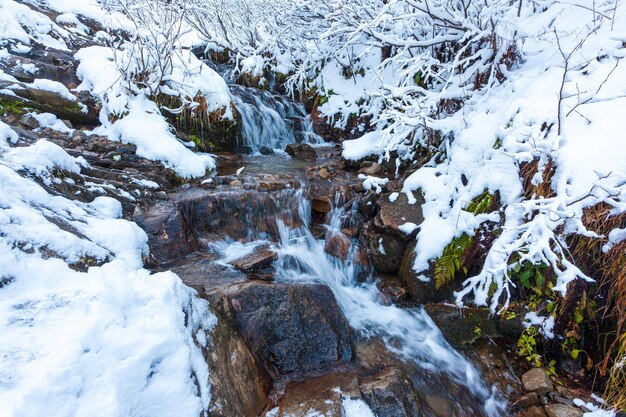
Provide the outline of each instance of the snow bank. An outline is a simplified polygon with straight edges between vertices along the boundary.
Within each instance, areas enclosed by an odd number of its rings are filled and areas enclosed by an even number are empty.
[[[0,195],[0,322],[0,415],[14,417],[39,415],[64,416],[183,416],[196,417],[209,408],[210,392],[208,370],[199,346],[206,342],[206,333],[215,323],[215,317],[209,313],[207,303],[200,299],[171,272],[152,275],[142,268],[142,259],[147,251],[147,235],[136,225],[121,218],[121,203],[107,197],[101,197],[88,204],[50,195],[33,180],[20,176],[14,169],[36,174],[61,167],[78,172],[81,164],[56,145],[41,139],[31,147],[6,149],[0,156],[0,181],[3,191]],[[81,264],[87,257],[103,264],[81,272],[70,268],[70,264]],[[0,122],[0,134],[10,139],[13,135]]]

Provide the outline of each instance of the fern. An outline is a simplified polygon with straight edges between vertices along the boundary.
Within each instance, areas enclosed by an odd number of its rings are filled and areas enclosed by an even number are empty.
[[[467,268],[464,264],[464,254],[472,245],[474,241],[474,238],[466,234],[464,234],[459,237],[453,239],[445,248],[441,257],[436,260],[435,267],[435,271],[434,275],[435,281],[435,287],[438,289],[442,288],[453,280],[458,271],[462,271],[465,275],[467,272]]]
[[[488,190],[484,190],[482,194],[473,199],[467,207],[466,210],[476,215],[488,213],[492,207],[493,203],[494,197]]]

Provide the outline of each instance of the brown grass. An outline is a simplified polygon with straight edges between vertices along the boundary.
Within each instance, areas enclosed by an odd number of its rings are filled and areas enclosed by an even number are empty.
[[[524,196],[527,199],[540,197],[549,198],[556,196],[552,187],[552,178],[554,175],[556,168],[553,160],[549,158],[543,169],[542,176],[542,181],[536,185],[532,184],[532,180],[539,170],[539,159],[535,158],[530,162],[525,162],[520,164],[520,176],[523,182]]]
[[[578,235],[573,238],[571,242],[572,253],[578,264],[582,266],[588,274],[597,280],[599,288],[598,292],[601,296],[597,297],[598,305],[598,321],[611,329],[605,340],[599,340],[602,352],[598,352],[602,358],[599,368],[600,375],[604,376],[609,375],[605,397],[613,404],[626,409],[626,366],[616,369],[615,362],[626,355],[626,240],[614,246],[605,254],[602,249],[608,241],[607,235],[614,229],[626,227],[626,213],[611,216],[612,206],[606,203],[601,203],[584,210],[582,221],[586,228],[604,237],[601,238],[590,238]]]

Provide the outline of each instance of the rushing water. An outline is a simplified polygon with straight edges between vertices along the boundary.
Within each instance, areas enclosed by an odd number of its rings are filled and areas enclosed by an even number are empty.
[[[293,193],[291,201],[298,201],[298,216],[301,222],[300,227],[289,227],[278,219],[280,240],[273,248],[279,255],[274,264],[276,281],[291,283],[319,283],[329,287],[352,328],[366,338],[375,337],[384,341],[387,349],[405,360],[413,362],[428,371],[445,374],[453,380],[467,387],[482,406],[486,416],[500,416],[505,406],[495,398],[494,390],[482,381],[480,373],[468,360],[449,345],[438,328],[422,308],[409,309],[381,303],[379,291],[372,279],[365,283],[357,281],[357,267],[350,256],[344,261],[325,253],[325,240],[315,238],[311,232],[311,206],[300,191],[287,191]],[[221,253],[223,262],[229,262],[252,250],[260,244],[267,242],[253,241],[247,243],[225,241],[213,244],[213,249]],[[329,220],[325,227],[332,232],[337,233],[353,213],[336,206],[329,215]],[[356,250],[354,243],[350,250]]]
[[[302,105],[280,96],[275,95],[266,91],[231,84],[230,88],[234,103],[241,116],[242,130],[240,147],[248,147],[251,152],[256,153],[269,150],[277,150],[282,151],[288,143],[302,143],[317,144],[324,143],[320,136],[314,133],[311,120]]]

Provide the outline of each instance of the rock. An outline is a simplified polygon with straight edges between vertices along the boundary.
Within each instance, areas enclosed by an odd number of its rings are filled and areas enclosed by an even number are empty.
[[[374,221],[374,225],[381,230],[394,233],[399,237],[403,239],[408,239],[407,234],[400,230],[400,226],[408,222],[420,225],[424,219],[422,211],[422,204],[424,204],[424,200],[420,192],[415,195],[417,201],[413,204],[409,204],[408,198],[405,193],[401,193],[394,202],[389,201],[390,194],[382,194],[377,201],[378,209],[378,214]]]
[[[401,281],[396,276],[378,275],[379,279],[377,286],[383,297],[383,302],[386,304],[392,304],[401,302],[405,300],[408,296],[408,292],[406,288]]]
[[[532,406],[539,406],[540,402],[537,393],[533,392],[531,392],[523,395],[517,399],[514,403],[514,405],[525,408],[528,408]]]
[[[343,415],[342,396],[359,396],[358,377],[354,370],[348,369],[341,372],[337,372],[300,381],[288,383],[284,389],[284,393],[278,402],[278,411],[275,417],[314,416],[328,416],[339,417]]]
[[[425,395],[425,401],[429,408],[432,409],[437,417],[450,417],[459,415],[454,411],[454,404],[446,398],[442,396],[434,395]]]
[[[39,122],[32,114],[28,113],[28,114],[23,115],[20,120],[21,124],[28,127],[32,129],[36,129],[40,127],[40,123]]]
[[[209,299],[209,306],[217,318],[217,323],[212,329],[208,338],[208,345],[205,352],[205,357],[210,370],[211,396],[211,406],[210,415],[218,417],[247,416],[259,416],[269,400],[268,396],[271,385],[271,381],[261,365],[250,350],[243,337],[239,334],[234,315],[234,308],[227,297],[220,293],[214,293]]]
[[[337,304],[333,294],[328,287],[320,285],[270,284],[255,281],[244,285],[231,295],[231,301],[236,308],[237,321],[243,335],[251,349],[264,365],[275,381],[294,376],[314,372],[329,366],[347,362],[352,358],[351,336],[349,327]]]
[[[516,417],[547,417],[546,413],[543,408],[544,407],[536,406],[532,406],[526,410],[522,411],[522,413],[520,414],[516,414]]]
[[[326,234],[325,241],[325,252],[341,260],[346,260],[350,249],[351,243],[350,239],[340,232],[328,230]]]
[[[480,337],[492,337],[497,335],[497,319],[491,316],[491,311],[487,308],[477,308],[471,307],[460,310],[455,306],[440,304],[429,304],[424,307],[428,314],[439,328],[448,342],[453,346],[458,347],[472,343]]]
[[[451,285],[447,285],[440,288],[436,288],[434,280],[431,278],[427,281],[418,278],[416,273],[413,269],[414,262],[416,257],[415,248],[415,241],[408,245],[403,258],[399,272],[399,276],[405,284],[413,301],[418,304],[437,303],[441,303],[452,299],[455,288]]]
[[[215,262],[214,257],[207,253],[197,251],[180,259],[168,267],[180,277],[184,284],[196,290],[201,296],[206,297],[207,295],[239,283],[244,283],[248,280],[243,273],[220,263]]]
[[[388,368],[371,377],[363,379],[359,387],[362,394],[363,398],[377,417],[409,417],[422,415],[420,408],[420,403],[410,379],[403,375],[399,369],[395,368]]]
[[[285,152],[289,155],[294,158],[303,160],[308,161],[315,161],[317,158],[317,154],[312,146],[304,143],[300,143],[298,144],[288,144],[285,149]]]
[[[257,248],[251,253],[243,257],[231,262],[234,267],[255,279],[270,280],[273,278],[273,269],[272,264],[277,257],[277,253],[269,249],[269,246],[265,245]]]
[[[563,397],[570,400],[574,400],[575,396],[572,393],[567,387],[560,385],[556,385],[555,388],[558,393]]]
[[[370,260],[367,251],[358,244],[353,254],[352,260],[355,268],[355,275],[358,282],[364,282],[370,277],[372,273],[372,269]]]
[[[40,90],[21,83],[14,83],[22,87],[18,90],[13,90],[19,92],[19,96],[0,93],[0,100],[20,106],[31,108],[44,112],[48,112],[54,114],[60,119],[65,119],[77,124],[94,125],[99,124],[98,112],[91,108],[88,113],[83,112],[83,108],[79,102],[68,99],[50,91]]]
[[[368,175],[375,175],[381,172],[382,168],[379,164],[378,164],[374,162],[367,165],[369,165],[369,166],[361,168],[358,173],[362,173]]]
[[[388,274],[394,274],[399,272],[407,245],[406,243],[394,235],[388,235],[377,233],[366,232],[366,237],[373,265],[377,273]]]
[[[322,179],[326,179],[330,178],[330,174],[328,170],[329,169],[323,168],[319,170],[318,174]]]
[[[263,146],[261,147],[260,147],[259,151],[261,154],[266,156],[275,154],[275,151],[271,148],[267,146]]]
[[[171,263],[189,254],[199,248],[199,244],[194,235],[187,226],[176,205],[170,201],[159,201],[151,207],[147,212],[137,208],[133,216],[134,220],[147,233],[151,254],[157,263],[162,265]]]
[[[522,384],[517,375],[516,369],[520,366],[526,365],[515,362],[517,358],[504,348],[493,341],[489,335],[487,338],[483,338],[464,349],[464,353],[468,358],[482,373],[482,377],[489,386],[495,386],[499,392],[510,398],[519,398],[524,392]]]
[[[583,413],[580,409],[564,404],[557,403],[555,404],[549,404],[545,406],[545,410],[548,416],[549,417],[582,417]]]
[[[533,368],[527,372],[522,375],[522,382],[524,387],[527,391],[531,391],[535,392],[539,395],[546,394],[552,390],[553,386],[552,382],[546,372],[543,368]]]

